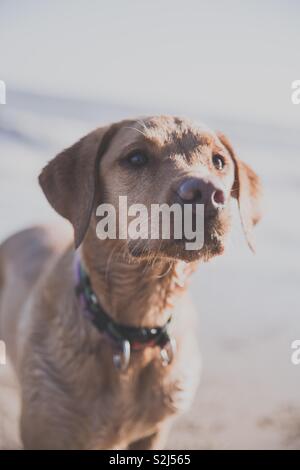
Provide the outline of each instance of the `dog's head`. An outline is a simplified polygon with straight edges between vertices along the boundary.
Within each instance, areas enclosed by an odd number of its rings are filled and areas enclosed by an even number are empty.
[[[114,221],[110,216],[110,222],[116,221],[116,239],[113,243],[117,243],[132,257],[139,258],[158,256],[189,261],[201,258],[208,259],[223,252],[225,238],[230,228],[230,201],[232,197],[237,199],[244,231],[250,247],[252,247],[251,234],[253,226],[257,223],[260,217],[258,204],[259,200],[260,186],[258,177],[250,168],[237,157],[226,137],[182,119],[166,116],[144,118],[143,120],[128,120],[95,130],[56,157],[45,167],[40,176],[40,184],[49,202],[59,214],[68,219],[74,227],[75,243],[76,248],[81,244],[89,227],[93,228],[95,236],[97,223],[96,210],[100,204],[109,204],[116,209]],[[162,239],[162,231],[157,238],[151,236],[151,207],[166,204],[170,207],[175,204],[183,209],[188,205],[191,210],[191,220],[195,227],[195,209],[197,204],[202,204],[204,208],[204,243],[200,250],[186,250],[184,236],[178,239],[173,236],[174,220],[171,213],[170,239]],[[129,224],[133,219],[133,213],[129,211],[129,217],[119,217],[119,196],[126,196],[128,209],[134,204],[140,204],[140,211],[135,212],[136,220],[135,226],[140,237],[129,235],[127,239],[119,238],[120,230],[123,223]]]

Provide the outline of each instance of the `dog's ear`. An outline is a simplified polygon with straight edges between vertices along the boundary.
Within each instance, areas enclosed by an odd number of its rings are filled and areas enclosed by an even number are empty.
[[[218,137],[229,153],[235,165],[235,177],[232,189],[232,196],[237,199],[238,203],[242,226],[250,249],[254,252],[254,246],[252,232],[253,227],[258,223],[261,217],[260,203],[261,195],[261,183],[259,178],[255,172],[246,164],[239,159],[228,139],[224,134],[218,132]]]
[[[83,138],[78,142],[66,149],[49,162],[47,166],[43,169],[39,177],[39,183],[47,199],[53,208],[62,216],[69,220],[73,226],[74,232],[75,247],[77,248],[82,242],[87,230],[90,220],[93,208],[97,181],[99,176],[98,172],[99,160],[108,148],[111,140],[120,126],[114,123],[113,125],[97,129]]]

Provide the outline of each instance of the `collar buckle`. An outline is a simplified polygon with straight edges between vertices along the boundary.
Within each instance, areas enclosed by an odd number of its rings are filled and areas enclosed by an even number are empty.
[[[160,354],[161,359],[162,363],[163,366],[166,367],[171,364],[173,360],[176,353],[177,347],[176,341],[175,338],[171,337],[168,336],[168,339],[164,346],[161,347]]]
[[[131,348],[130,343],[128,340],[124,340],[120,342],[120,347],[121,345],[120,351],[114,353],[113,358],[113,363],[116,368],[123,372],[126,371],[129,365],[131,353]]]

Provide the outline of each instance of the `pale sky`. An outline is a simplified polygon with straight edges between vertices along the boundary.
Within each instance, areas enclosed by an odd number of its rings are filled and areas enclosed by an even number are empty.
[[[291,103],[291,82],[300,78],[300,1],[265,0],[261,1],[218,0],[97,0],[26,0],[0,0],[0,79],[5,80],[8,88],[28,89],[36,92],[92,98],[143,107],[150,103],[161,108],[176,107],[187,114],[194,111],[201,116],[201,110],[222,117],[235,117],[296,127],[300,125],[300,107]]]

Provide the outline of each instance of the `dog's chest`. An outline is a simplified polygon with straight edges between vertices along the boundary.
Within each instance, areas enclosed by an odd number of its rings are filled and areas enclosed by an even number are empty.
[[[156,431],[160,424],[168,418],[187,408],[192,400],[194,392],[194,384],[187,380],[185,375],[176,370],[176,374],[166,371],[162,374],[156,367],[150,368],[133,377],[128,376],[120,379],[117,386],[113,386],[99,399],[95,401],[89,414],[93,430],[92,435],[93,442],[90,447],[114,447],[119,448],[137,440]]]

